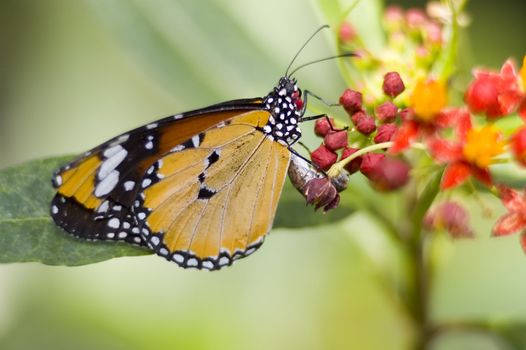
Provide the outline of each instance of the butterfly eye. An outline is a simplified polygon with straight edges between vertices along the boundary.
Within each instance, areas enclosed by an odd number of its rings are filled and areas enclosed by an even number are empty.
[[[291,81],[287,81],[285,85],[285,88],[288,95],[295,93],[295,84]]]

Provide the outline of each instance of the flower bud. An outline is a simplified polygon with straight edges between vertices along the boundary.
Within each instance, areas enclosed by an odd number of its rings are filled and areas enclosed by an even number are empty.
[[[339,196],[338,192],[334,186],[328,178],[324,177],[310,180],[306,185],[304,190],[304,194],[306,198],[307,204],[315,205],[315,210],[323,207],[325,212],[329,210],[337,207],[339,203]]]
[[[518,163],[522,165],[522,166],[526,166],[526,127],[522,127],[512,136],[511,141],[511,148],[514,156]]]
[[[345,168],[349,173],[350,174],[357,172],[360,168],[362,161],[362,156],[359,156],[350,161],[345,167]],[[359,148],[347,147],[343,150],[340,161],[346,158],[355,153],[355,152],[359,150]]]
[[[375,189],[382,191],[391,191],[399,189],[408,183],[410,167],[408,163],[398,158],[386,157],[376,162],[368,176],[368,178],[373,182]]]
[[[357,126],[361,119],[362,119],[368,116],[367,115],[364,110],[360,110],[351,115],[351,120],[354,125]]]
[[[343,43],[349,43],[353,41],[356,37],[356,32],[353,26],[349,22],[345,21],[340,25],[339,32],[339,40]]]
[[[374,171],[374,169],[378,162],[379,162],[385,158],[385,154],[377,153],[366,153],[366,154],[362,156],[362,161],[360,166],[360,170],[365,176],[369,178]]]
[[[356,90],[346,89],[340,97],[339,102],[350,115],[362,109],[362,94]]]
[[[441,44],[442,40],[442,29],[440,25],[438,23],[430,21],[425,26],[425,30],[427,38],[427,42],[428,41],[434,44]]]
[[[406,15],[406,21],[409,28],[413,29],[417,29],[423,27],[427,22],[427,17],[424,11],[421,10],[416,8],[412,8],[407,10]]]
[[[395,121],[397,115],[398,109],[398,107],[394,104],[389,101],[377,106],[376,111],[376,116],[382,124],[383,123],[391,123]]]
[[[334,126],[334,122],[333,118],[320,118],[315,121],[314,131],[317,136],[321,137],[325,137]]]
[[[473,81],[468,88],[465,95],[465,101],[468,105],[471,111],[475,113],[480,113],[484,112],[488,114],[488,116],[495,117],[500,116],[500,108],[498,98],[499,95],[495,81],[489,78],[480,77],[480,78]]]
[[[390,124],[384,124],[380,126],[379,127],[376,135],[374,138],[374,142],[377,143],[387,142],[392,140],[394,135],[395,134],[397,130],[397,126],[393,123],[388,123]]]
[[[388,72],[384,77],[383,86],[383,90],[386,95],[392,98],[396,97],[400,94],[405,90],[405,86],[398,72]]]
[[[315,150],[311,154],[311,158],[314,163],[320,168],[324,170],[327,170],[337,161],[338,155],[322,144]]]
[[[444,202],[438,205],[427,213],[424,220],[424,226],[430,230],[436,230],[445,229],[450,234],[452,238],[469,238],[473,237],[473,232],[469,225],[469,216],[466,210],[456,202],[448,201],[449,202]]]
[[[361,133],[365,135],[369,135],[376,130],[376,126],[374,118],[373,118],[369,116],[365,116],[361,118],[360,118],[357,123],[356,125],[356,129]]]
[[[324,139],[324,143],[326,147],[333,151],[346,147],[348,143],[348,138],[346,130],[342,130],[340,131],[330,131],[326,134]]]
[[[387,7],[384,13],[384,20],[386,27],[387,31],[396,31],[401,29],[403,25],[404,19],[404,12],[402,8],[398,6],[391,5]]]

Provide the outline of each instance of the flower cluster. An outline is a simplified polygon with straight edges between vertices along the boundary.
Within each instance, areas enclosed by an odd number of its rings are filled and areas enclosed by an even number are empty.
[[[420,10],[412,9],[405,11],[397,7],[388,7],[385,12],[383,25],[388,39],[382,53],[373,55],[350,21],[344,21],[339,28],[339,47],[342,52],[351,50],[359,54],[342,67],[346,76],[356,77],[338,99],[349,118],[346,122],[327,117],[316,121],[315,134],[324,140],[311,154],[312,162],[332,177],[344,169],[350,174],[360,173],[367,177],[375,189],[382,191],[398,190],[409,182],[411,173],[416,181],[425,181],[426,171],[418,167],[425,163],[428,178],[431,173],[443,168],[440,188],[444,194],[476,179],[478,188],[497,195],[509,212],[497,222],[493,230],[494,235],[499,236],[523,230],[522,245],[526,248],[526,194],[497,181],[492,174],[494,164],[513,163],[526,168],[526,55],[519,71],[512,59],[507,60],[499,71],[475,68],[472,80],[464,90],[456,93],[463,97],[463,103],[453,106],[447,98],[456,92],[451,89],[451,76],[453,68],[444,64],[453,50],[455,30],[450,16],[449,25]],[[447,197],[441,204],[439,194],[437,202],[427,214],[424,226],[429,229],[445,229],[454,237],[472,237],[467,211]],[[503,127],[500,121],[504,118],[515,119],[514,128]]]
[[[360,92],[347,88],[340,97],[340,103],[347,113],[354,128],[338,129],[331,118],[320,119],[315,122],[315,131],[316,135],[323,138],[323,143],[311,153],[311,159],[321,169],[328,170],[340,159],[339,165],[351,174],[359,171],[369,179],[378,190],[386,191],[395,190],[405,185],[409,180],[409,165],[403,158],[386,155],[385,151],[390,145],[392,140],[398,129],[396,122],[400,117],[399,108],[390,100],[376,106],[375,111],[368,111],[363,102],[363,97]],[[396,72],[386,73],[383,85],[383,89],[386,96],[393,99],[405,90],[404,83]],[[353,143],[349,144],[349,137],[358,135],[353,138]]]

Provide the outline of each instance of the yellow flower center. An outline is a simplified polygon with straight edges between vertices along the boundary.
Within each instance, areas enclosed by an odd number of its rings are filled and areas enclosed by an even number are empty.
[[[417,82],[410,98],[410,102],[417,117],[421,120],[427,122],[431,121],[447,104],[447,93],[445,83],[438,80],[424,79],[417,80]]]
[[[490,165],[493,158],[504,151],[505,142],[503,141],[501,133],[493,126],[486,126],[476,129],[472,129],[467,132],[466,139],[463,149],[464,157],[471,163],[480,168],[485,168]]]
[[[522,67],[520,71],[520,75],[522,82],[524,90],[526,91],[526,54],[523,59],[523,63]]]

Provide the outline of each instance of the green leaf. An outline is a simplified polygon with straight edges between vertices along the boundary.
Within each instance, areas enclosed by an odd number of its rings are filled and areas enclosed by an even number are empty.
[[[420,195],[418,201],[415,206],[413,212],[412,218],[413,228],[413,236],[416,236],[420,234],[424,217],[440,190],[440,184],[443,174],[443,170],[441,170],[430,179],[422,193]]]
[[[49,205],[54,193],[50,180],[53,172],[58,166],[67,162],[72,157],[61,157],[34,161],[0,171],[0,263],[27,262],[39,262],[50,265],[65,265],[72,266],[93,263],[121,256],[142,255],[150,253],[148,250],[123,243],[107,242],[90,242],[75,238],[63,231],[55,225],[49,215]]]
[[[59,166],[69,161],[72,157],[60,157],[34,161],[0,171],[0,263],[27,262],[39,262],[49,265],[62,265],[73,266],[94,263],[117,257],[150,254],[149,250],[118,242],[91,242],[76,238],[66,233],[55,225],[49,215],[49,204],[54,194],[50,181],[52,172]],[[315,212],[312,207],[306,207],[304,198],[288,182],[284,189],[275,221],[274,227],[301,227],[319,225],[341,219],[352,213],[349,200],[345,200],[345,193],[339,208],[324,215],[321,211]]]

